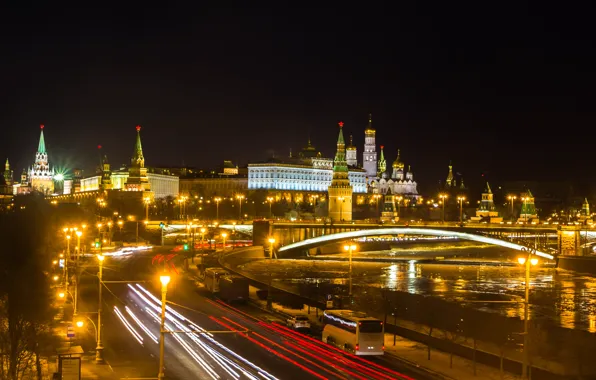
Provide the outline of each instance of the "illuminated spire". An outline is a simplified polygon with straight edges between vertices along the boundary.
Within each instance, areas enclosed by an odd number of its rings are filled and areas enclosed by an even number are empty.
[[[9,171],[10,170],[10,166],[8,158],[7,157],[5,164],[5,171]]]
[[[44,126],[42,123],[40,126],[41,131],[40,136],[38,148],[38,153],[46,153],[46,150],[44,136],[43,132]]]
[[[343,128],[344,122],[338,122],[340,129],[337,141],[337,149],[334,161],[334,169],[333,167],[334,172],[348,172],[348,166],[346,160],[346,153],[345,142],[343,134]]]
[[[133,165],[137,165],[141,167],[144,167],[144,159],[142,147],[140,134],[141,126],[137,124],[136,128],[137,134],[136,139],[135,148],[132,160],[131,161]]]

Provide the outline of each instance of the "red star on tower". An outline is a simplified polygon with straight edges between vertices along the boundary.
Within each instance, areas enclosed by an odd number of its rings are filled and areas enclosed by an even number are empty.
[[[340,128],[342,128],[344,124],[343,121],[340,121],[338,124]]]

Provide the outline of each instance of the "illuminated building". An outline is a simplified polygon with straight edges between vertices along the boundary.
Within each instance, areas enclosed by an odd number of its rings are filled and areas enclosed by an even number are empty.
[[[391,178],[387,178],[388,176],[384,170],[378,173],[383,177],[372,180],[369,184],[371,192],[385,195],[389,194],[400,195],[405,199],[417,199],[419,196],[417,189],[417,183],[414,181],[413,174],[409,166],[407,172],[404,171],[405,164],[401,161],[400,150],[398,150],[397,157],[392,166],[392,171]],[[386,164],[383,149],[381,149],[381,158],[378,164],[378,169],[386,169]]]
[[[13,173],[10,167],[9,162],[7,158],[5,165],[5,170],[2,176],[0,176],[0,210],[4,210],[10,207],[12,203],[13,199]]]
[[[478,208],[476,211],[476,216],[469,219],[473,222],[477,222],[498,223],[502,222],[503,218],[499,216],[499,214],[494,204],[493,195],[492,191],[487,181],[486,186],[484,191]]]
[[[40,128],[41,129],[39,142],[34,164],[28,169],[27,176],[31,190],[40,192],[44,194],[52,194],[54,190],[54,169],[50,167],[46,150],[44,135],[43,130],[45,125],[41,125]]]
[[[353,189],[350,183],[348,165],[346,161],[346,149],[343,134],[343,122],[339,122],[340,129],[337,142],[337,149],[333,165],[332,178],[331,183],[327,190],[328,192],[328,216],[333,221],[352,221],[352,199]],[[375,162],[375,170],[376,168],[376,160]]]
[[[384,156],[384,147],[382,144],[380,147],[380,156],[378,162],[377,170],[377,174],[380,175],[380,178],[387,178],[387,174],[386,172],[387,168],[386,164],[386,160]]]
[[[529,189],[527,191],[521,194],[520,200],[522,201],[522,205],[520,215],[518,222],[530,223],[534,222],[538,223],[538,218],[536,210],[534,201],[534,197]]]
[[[357,149],[353,144],[353,139],[351,134],[350,137],[350,143],[346,148],[346,161],[348,166],[355,167],[357,166]]]
[[[363,169],[365,170],[367,178],[373,179],[377,177],[377,161],[376,144],[375,140],[376,132],[372,125],[372,116],[373,115],[369,114],[368,124],[365,130],[365,142],[363,156]]]

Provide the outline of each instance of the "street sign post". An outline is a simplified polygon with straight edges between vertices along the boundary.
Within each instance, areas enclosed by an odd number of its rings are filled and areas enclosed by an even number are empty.
[[[69,338],[73,338],[75,337],[75,333],[73,325],[70,325],[70,323],[67,327],[67,337]]]
[[[81,380],[81,357],[59,357],[59,371],[62,380]]]

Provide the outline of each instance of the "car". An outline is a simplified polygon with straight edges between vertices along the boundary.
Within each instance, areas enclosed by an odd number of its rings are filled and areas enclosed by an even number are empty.
[[[294,315],[287,319],[287,323],[288,327],[298,330],[306,330],[310,329],[310,323],[308,317],[305,315]]]

